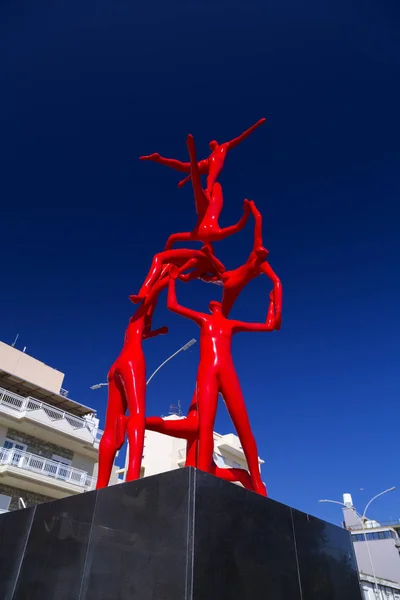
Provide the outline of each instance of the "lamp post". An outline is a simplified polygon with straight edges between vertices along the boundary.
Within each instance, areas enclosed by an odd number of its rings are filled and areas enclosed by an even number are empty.
[[[185,344],[172,354],[157,367],[146,381],[146,387],[152,379],[161,368],[172,359],[181,352],[187,350],[196,343],[196,339],[192,338],[190,341]],[[124,476],[123,480],[126,481],[126,477],[128,464],[129,460],[129,442],[128,440],[127,445],[124,469]],[[101,383],[90,386],[90,389],[94,390],[103,387],[108,386],[108,383]]]
[[[91,390],[100,389],[101,387],[108,386],[108,382],[106,382],[104,383],[95,384],[91,386],[90,387]]]
[[[369,545],[364,524],[366,517],[366,513],[371,503],[377,498],[387,493],[396,490],[395,486],[394,486],[379,493],[369,500],[365,507],[362,515],[359,515],[353,506],[350,507],[345,504],[341,502],[327,499],[322,499],[318,502],[338,504],[346,508],[350,508],[353,510],[355,515],[360,522],[363,533],[368,555],[371,568],[372,574],[374,581],[375,593],[377,600],[381,597],[378,586],[378,584]]]

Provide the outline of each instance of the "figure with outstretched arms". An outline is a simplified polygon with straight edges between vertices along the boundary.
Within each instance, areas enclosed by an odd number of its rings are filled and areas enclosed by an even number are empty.
[[[219,183],[215,183],[211,190],[202,188],[200,172],[196,158],[196,151],[193,136],[189,135],[187,139],[187,145],[190,158],[192,182],[196,211],[198,216],[195,228],[191,231],[172,234],[168,239],[164,250],[170,250],[175,242],[200,241],[204,244],[220,241],[240,231],[245,225],[250,214],[250,208],[248,199],[244,201],[243,210],[243,215],[239,221],[233,225],[221,228],[219,224],[219,219],[223,206],[223,197],[222,188]]]
[[[268,251],[263,245],[262,234],[262,217],[254,202],[250,200],[249,205],[255,221],[253,248],[246,262],[236,269],[218,273],[219,277],[222,281],[223,288],[222,309],[224,315],[228,317],[235,301],[240,293],[251,280],[262,274],[266,275],[273,283],[275,312],[275,329],[280,329],[282,318],[282,288],[281,281],[267,261]]]
[[[207,158],[202,160],[197,163],[198,168],[200,175],[207,175],[207,190],[211,192],[223,168],[228,152],[237,146],[262,124],[267,120],[263,118],[256,123],[237,137],[230,141],[220,144],[214,140],[209,143],[211,153]],[[140,157],[140,160],[146,160],[155,162],[169,167],[180,172],[187,173],[191,173],[191,163],[162,157],[157,152],[149,155]],[[178,184],[180,188],[190,180],[191,174]]]
[[[260,475],[256,442],[252,433],[242,392],[231,354],[231,340],[234,333],[250,331],[272,331],[275,327],[275,312],[273,292],[271,292],[267,318],[265,323],[250,323],[228,319],[223,315],[221,302],[212,301],[209,306],[211,314],[201,313],[178,304],[176,296],[176,281],[178,270],[171,266],[167,302],[168,309],[192,320],[200,326],[200,359],[196,385],[199,416],[199,442],[197,462],[198,468],[207,472],[211,463],[213,451],[213,431],[219,393],[223,398],[240,440],[247,460],[254,491],[265,496],[266,491]]]

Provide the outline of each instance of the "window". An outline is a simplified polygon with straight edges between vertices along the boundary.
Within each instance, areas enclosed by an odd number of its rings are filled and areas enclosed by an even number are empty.
[[[24,458],[24,453],[27,449],[27,445],[17,442],[7,437],[4,442],[4,447],[8,452],[3,451],[0,457],[1,459],[5,459],[7,463],[16,466],[21,466]]]
[[[225,458],[220,455],[214,452],[213,457],[215,463],[218,467],[223,468],[227,465],[226,464],[224,459]]]
[[[382,532],[371,532],[359,534],[353,534],[352,537],[353,542],[361,542],[365,541],[365,536],[368,541],[372,541],[386,539],[396,538],[394,532],[387,530]]]
[[[11,497],[3,494],[0,494],[0,513],[3,512],[8,511],[11,500]]]

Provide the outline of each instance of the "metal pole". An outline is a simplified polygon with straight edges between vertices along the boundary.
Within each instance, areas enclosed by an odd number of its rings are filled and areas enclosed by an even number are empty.
[[[365,519],[366,521],[366,512],[371,503],[377,498],[382,495],[389,492],[395,490],[395,487],[390,487],[392,488],[387,489],[373,497],[367,504],[360,519],[356,512],[356,515],[360,521],[363,532],[369,558],[371,566],[372,574],[374,579],[375,587],[375,593],[378,600],[382,598],[379,589],[377,579],[375,572],[369,545],[364,524]]]

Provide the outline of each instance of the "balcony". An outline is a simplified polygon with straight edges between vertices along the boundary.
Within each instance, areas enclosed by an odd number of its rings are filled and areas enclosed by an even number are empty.
[[[0,447],[0,481],[10,485],[52,497],[59,498],[71,494],[78,493],[95,489],[96,483],[96,478],[89,476],[86,472],[44,457],[13,448],[9,449]]]
[[[368,532],[373,529],[386,528],[400,528],[400,519],[395,520],[377,522],[371,521],[365,523],[364,526],[358,523],[353,525],[347,526],[347,529],[351,531],[356,530],[364,530]]]
[[[69,436],[87,444],[97,450],[103,431],[98,429],[96,421],[82,418],[62,410],[32,397],[26,397],[20,396],[3,388],[0,388],[0,413],[8,416],[15,420],[21,421],[28,420],[36,424],[55,429],[60,433]]]

